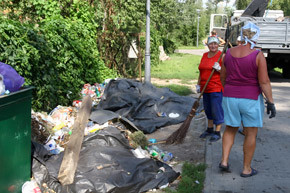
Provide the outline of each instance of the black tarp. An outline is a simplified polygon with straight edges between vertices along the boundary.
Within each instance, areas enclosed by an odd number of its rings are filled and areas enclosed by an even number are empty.
[[[132,152],[127,140],[117,127],[109,126],[109,127],[99,132],[99,133],[86,136],[83,142],[78,163],[78,166],[75,175],[74,183],[66,186],[62,186],[57,179],[58,172],[60,167],[63,156],[63,153],[56,155],[52,155],[39,144],[33,143],[33,156],[32,173],[39,185],[45,183],[49,186],[48,187],[59,193],[86,193],[97,192],[102,193],[106,192],[119,193],[132,193],[143,192],[154,188],[158,188],[174,181],[179,175],[171,167],[164,163],[159,161],[147,158],[140,159],[135,157]],[[97,169],[97,167],[102,165],[103,166],[109,166],[102,169]],[[160,167],[164,167],[165,171],[160,173]]]
[[[106,87],[100,102],[97,107],[97,108],[92,111],[90,119],[94,121],[95,113],[100,114],[97,110],[107,110],[112,111],[123,117],[127,118],[130,121],[139,129],[146,133],[152,133],[157,129],[164,126],[176,124],[183,122],[189,114],[193,103],[196,99],[186,96],[180,96],[173,92],[168,88],[157,88],[150,83],[142,83],[138,81],[129,79],[120,79],[116,80],[111,80]],[[180,117],[174,118],[170,118],[169,113],[178,113]],[[201,103],[199,111],[203,105]],[[159,115],[163,113],[164,117]]]

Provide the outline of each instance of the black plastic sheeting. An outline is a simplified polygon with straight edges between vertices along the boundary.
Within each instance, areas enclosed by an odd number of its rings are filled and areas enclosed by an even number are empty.
[[[164,163],[159,161],[147,158],[137,159],[130,150],[131,148],[128,144],[127,140],[119,130],[113,126],[109,126],[108,128],[99,132],[99,133],[86,136],[83,142],[78,163],[78,165],[73,184],[64,186],[61,185],[57,178],[62,159],[64,154],[52,155],[41,145],[33,143],[33,157],[32,172],[38,184],[46,183],[50,189],[60,193],[88,193],[94,192],[103,193],[107,192],[118,193],[132,193],[143,192],[155,188],[159,188],[162,186],[172,182],[179,176],[171,167]],[[102,169],[97,169],[97,167],[103,165],[101,166],[108,166]],[[159,167],[164,167],[165,171],[161,172]]]
[[[97,110],[107,110],[112,111],[123,117],[127,118],[130,121],[139,129],[146,133],[152,133],[158,128],[183,122],[188,116],[193,104],[196,99],[186,96],[180,96],[173,92],[168,88],[157,88],[149,83],[142,83],[136,80],[124,79],[117,80],[111,80],[106,87],[101,100],[97,107]],[[180,117],[174,118],[170,118],[169,113],[178,113]],[[93,111],[90,118],[93,120],[94,113],[99,111]],[[162,114],[162,112],[165,116],[158,115],[158,113]]]

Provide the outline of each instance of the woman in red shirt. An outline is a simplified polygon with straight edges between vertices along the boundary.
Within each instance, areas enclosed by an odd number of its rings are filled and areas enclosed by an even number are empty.
[[[211,35],[208,39],[208,44],[209,52],[203,54],[203,56],[199,65],[199,69],[200,73],[197,85],[197,91],[200,92],[203,88],[209,77],[211,73],[213,68],[216,70],[213,75],[206,88],[203,95],[203,102],[205,111],[208,121],[208,126],[207,130],[200,135],[200,138],[206,138],[207,136],[211,136],[210,141],[213,142],[219,140],[221,137],[220,132],[222,123],[224,122],[224,115],[222,105],[222,97],[223,87],[220,80],[220,73],[221,65],[222,61],[220,59],[220,63],[217,62],[222,52],[218,50],[219,44],[220,43],[218,38]],[[214,125],[216,126],[215,131],[213,130]]]

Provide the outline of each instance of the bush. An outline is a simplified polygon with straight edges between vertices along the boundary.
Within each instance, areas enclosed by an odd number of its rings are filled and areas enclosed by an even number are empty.
[[[163,37],[162,40],[164,49],[167,54],[173,54],[174,52],[177,48],[177,45],[176,47],[175,42],[169,39]]]
[[[50,18],[42,21],[39,25],[34,26],[3,18],[0,19],[0,43],[0,60],[10,65],[15,68],[17,72],[25,78],[25,84],[35,86],[36,89],[34,93],[33,108],[37,110],[43,110],[48,111],[59,105],[70,105],[72,101],[79,98],[79,93],[81,88],[84,83],[89,83],[102,82],[104,79],[117,76],[115,72],[107,68],[104,63],[100,58],[98,51],[96,40],[96,26],[92,23],[85,23],[81,20],[64,19],[60,16]]]

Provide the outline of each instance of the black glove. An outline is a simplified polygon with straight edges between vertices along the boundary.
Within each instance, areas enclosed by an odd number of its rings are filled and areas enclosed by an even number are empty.
[[[269,101],[266,101],[267,107],[267,114],[270,114],[269,118],[272,118],[276,116],[276,111],[274,103],[270,103]]]

